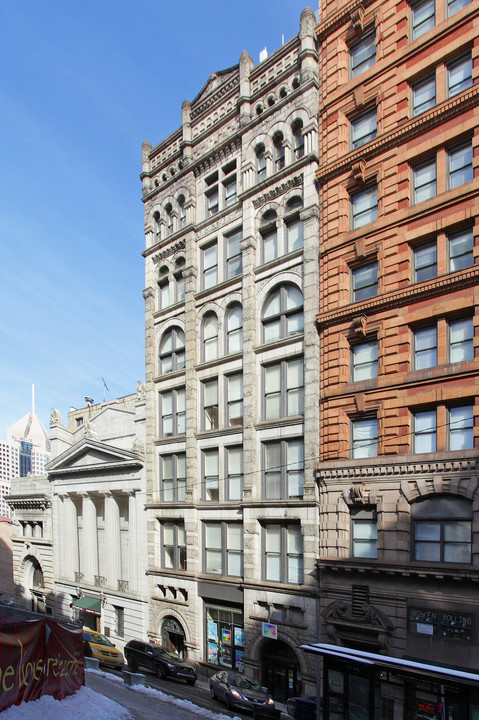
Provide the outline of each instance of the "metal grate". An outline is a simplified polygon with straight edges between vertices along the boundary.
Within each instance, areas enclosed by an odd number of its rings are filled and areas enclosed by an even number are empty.
[[[364,605],[369,603],[369,586],[364,586],[352,585],[352,615],[357,617],[364,614],[363,607]]]

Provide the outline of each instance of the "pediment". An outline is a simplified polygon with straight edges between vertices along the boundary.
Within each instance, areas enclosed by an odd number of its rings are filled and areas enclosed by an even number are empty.
[[[192,102],[192,106],[200,104],[219,89],[219,87],[227,82],[238,74],[239,65],[237,65],[227,69],[213,72],[199,93]]]
[[[134,462],[138,462],[138,456],[136,453],[124,450],[90,439],[84,439],[48,463],[47,470],[50,476],[59,473],[63,473],[69,470],[79,471],[83,469],[87,470],[94,467],[98,469],[102,466],[121,465],[130,465]]]

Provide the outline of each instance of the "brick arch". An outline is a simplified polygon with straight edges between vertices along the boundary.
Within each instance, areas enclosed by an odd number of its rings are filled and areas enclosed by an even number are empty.
[[[438,476],[431,478],[421,478],[410,481],[404,480],[401,484],[401,492],[410,505],[416,501],[428,497],[438,495],[454,495],[460,497],[464,497],[472,501],[479,497],[479,480],[474,477],[468,477],[461,479]]]

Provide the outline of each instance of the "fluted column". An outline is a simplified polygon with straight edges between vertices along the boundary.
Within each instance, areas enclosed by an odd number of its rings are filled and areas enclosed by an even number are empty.
[[[117,582],[121,577],[121,547],[119,506],[114,496],[110,494],[105,496],[105,536],[106,558],[106,566],[107,586],[117,589],[118,584]]]
[[[94,576],[99,574],[98,567],[98,547],[97,518],[96,507],[93,498],[86,493],[83,497],[83,526],[82,549],[82,564],[81,571],[84,575],[84,580],[90,583],[94,583]]]
[[[65,559],[65,576],[72,579],[76,578],[74,573],[79,571],[79,557],[78,534],[78,526],[77,509],[72,496],[66,496],[64,503],[64,527],[69,531],[64,534],[64,538],[66,546]]]

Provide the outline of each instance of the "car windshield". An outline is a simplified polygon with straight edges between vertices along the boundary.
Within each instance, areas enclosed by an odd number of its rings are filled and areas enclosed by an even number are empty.
[[[234,674],[229,676],[230,681],[232,685],[241,689],[245,690],[261,692],[262,689],[260,684],[254,680],[241,675]]]
[[[161,656],[163,658],[172,662],[183,662],[182,658],[174,653],[166,649],[162,648],[156,648],[156,650]]]
[[[110,647],[114,647],[113,643],[104,636],[100,634],[96,635],[90,633],[84,632],[83,636],[84,640],[100,645],[104,645]]]

